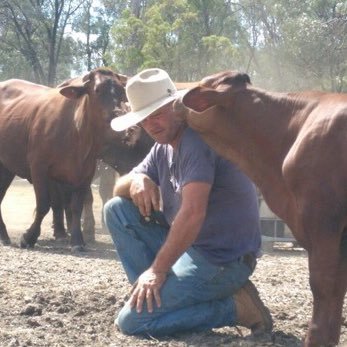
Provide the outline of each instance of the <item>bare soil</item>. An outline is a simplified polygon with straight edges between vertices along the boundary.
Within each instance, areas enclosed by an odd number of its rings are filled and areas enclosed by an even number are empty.
[[[31,346],[69,347],[86,346],[134,346],[138,347],[157,346],[183,347],[190,346],[243,346],[281,346],[294,347],[299,346],[307,328],[312,308],[312,298],[308,283],[307,254],[301,249],[288,248],[288,244],[277,247],[273,253],[265,254],[259,260],[257,268],[252,278],[265,302],[269,307],[274,319],[274,330],[272,339],[264,340],[254,340],[247,338],[249,330],[240,328],[228,327],[197,334],[191,333],[157,339],[150,337],[131,337],[122,335],[113,325],[115,313],[121,308],[127,297],[130,288],[107,231],[102,230],[100,218],[101,210],[100,198],[95,194],[95,212],[97,223],[96,243],[89,245],[89,251],[83,254],[71,254],[68,242],[57,243],[53,238],[51,227],[51,213],[46,217],[42,226],[42,233],[37,245],[31,251],[18,248],[19,237],[32,221],[35,204],[33,189],[28,183],[17,180],[10,188],[3,202],[2,211],[13,245],[0,247],[0,347]],[[347,346],[347,322],[344,318],[343,322],[340,346]],[[347,310],[345,306],[344,316],[346,318]]]

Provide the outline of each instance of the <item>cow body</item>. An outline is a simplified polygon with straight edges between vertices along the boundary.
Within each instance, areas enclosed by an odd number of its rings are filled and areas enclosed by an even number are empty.
[[[193,110],[186,114],[189,125],[201,134],[205,141],[221,155],[237,164],[258,186],[270,208],[288,224],[297,240],[308,252],[310,284],[313,295],[313,312],[310,326],[304,343],[305,347],[334,346],[338,344],[340,334],[342,309],[347,286],[347,157],[342,154],[347,146],[347,95],[316,92],[290,93],[272,93],[251,87],[248,75],[231,72],[224,72],[205,78],[200,82],[200,86],[189,91],[183,98],[184,105]]]
[[[113,195],[113,190],[116,176],[116,172],[121,176],[127,173],[134,167],[141,162],[154,144],[154,140],[138,125],[121,132],[116,132],[109,128],[104,139],[102,149],[99,155],[100,160],[96,171],[96,177],[100,179],[99,193],[102,200],[103,206]],[[93,198],[91,190],[89,190],[87,198],[84,205],[83,216],[83,227],[84,235],[91,240],[95,240],[95,221],[92,208]],[[179,90],[191,88],[197,86],[197,82],[175,82],[175,86]],[[123,114],[131,109],[124,108],[119,111]],[[58,233],[59,237],[62,235]]]
[[[100,178],[99,187],[99,191],[103,206],[113,195],[113,190],[116,176],[116,172],[120,175],[126,174],[134,167],[139,164],[150,150],[154,143],[153,139],[140,127],[136,126],[121,132],[116,132],[110,128],[107,129],[102,148],[98,156],[100,159],[96,168],[94,179]],[[87,241],[95,241],[95,221],[92,208],[93,198],[91,189],[87,190],[83,211],[83,234]],[[53,218],[54,236],[59,239],[67,237],[64,227],[64,219],[63,208],[69,198],[58,199],[59,205],[56,204],[53,210]],[[70,229],[71,222],[71,218],[67,218],[68,229]],[[69,209],[65,209],[67,217],[71,215]]]
[[[51,205],[51,198],[55,189],[55,184],[63,186],[72,192],[71,201],[72,222],[71,227],[71,242],[73,249],[82,250],[84,243],[80,228],[80,220],[85,193],[91,183],[95,168],[97,156],[101,148],[101,142],[107,127],[107,120],[114,115],[114,110],[126,99],[124,88],[126,81],[125,77],[104,69],[96,69],[84,76],[69,81],[55,88],[50,88],[21,80],[10,80],[0,83],[0,203],[15,174],[28,180],[33,184],[36,198],[36,210],[34,222],[24,234],[21,239],[21,247],[33,247],[40,233],[40,226],[43,218],[47,213]],[[6,227],[0,214],[0,240],[6,244],[10,242]]]

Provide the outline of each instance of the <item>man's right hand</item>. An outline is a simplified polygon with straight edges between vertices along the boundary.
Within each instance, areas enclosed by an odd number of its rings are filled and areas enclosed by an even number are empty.
[[[139,208],[140,213],[144,216],[151,216],[152,209],[158,211],[160,208],[160,195],[158,186],[146,175],[142,174],[133,174],[132,179],[129,191],[130,197],[135,205]]]

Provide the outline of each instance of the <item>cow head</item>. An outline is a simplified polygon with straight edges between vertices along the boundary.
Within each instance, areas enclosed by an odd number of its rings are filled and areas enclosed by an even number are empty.
[[[115,73],[109,69],[101,68],[97,68],[82,77],[74,78],[64,82],[57,87],[60,88],[60,93],[64,96],[71,99],[77,99],[84,95],[88,94],[90,98],[96,100],[104,110],[113,111],[117,108],[120,108],[122,102],[126,102],[125,86],[127,81],[127,76]]]
[[[77,128],[81,130],[82,124],[87,124],[91,119],[94,125],[103,130],[111,129],[109,123],[115,117],[117,112],[121,107],[122,103],[126,102],[125,85],[127,81],[127,77],[123,75],[117,74],[108,69],[102,68],[97,68],[83,76],[71,79],[59,85],[58,87],[60,94],[70,99],[77,100],[79,105],[74,113],[74,118]]]
[[[210,133],[216,129],[225,126],[230,120],[230,116],[234,111],[233,104],[239,94],[246,90],[247,85],[251,83],[248,75],[232,71],[224,71],[204,78],[200,81],[198,86],[188,91],[177,103],[182,103],[186,108],[184,116],[189,126],[201,134]],[[229,118],[229,121],[223,120]]]
[[[225,71],[203,78],[198,86],[187,92],[182,99],[183,104],[194,111],[201,113],[214,106],[225,106],[230,104],[232,94],[246,88],[247,84],[251,84],[249,75],[232,71]]]

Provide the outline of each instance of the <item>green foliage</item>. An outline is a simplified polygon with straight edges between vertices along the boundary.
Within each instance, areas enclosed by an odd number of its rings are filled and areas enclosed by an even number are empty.
[[[109,66],[112,62],[105,53],[109,45],[110,39],[109,33],[112,25],[119,17],[122,11],[125,9],[127,1],[123,0],[114,1],[106,0],[101,1],[101,4],[95,5],[95,1],[91,0],[84,0],[81,13],[79,16],[74,17],[72,29],[80,34],[76,40],[79,47],[80,60],[86,68],[88,70],[101,66]]]
[[[98,66],[108,66],[129,76],[147,67],[160,67],[167,70],[175,80],[185,81],[198,80],[209,74],[228,69],[245,71],[250,75],[254,84],[273,90],[321,89],[335,91],[347,91],[347,2],[342,0],[240,0],[233,2],[229,0],[110,0],[69,0],[59,1],[3,0],[0,4],[0,75],[2,79],[18,77],[49,84],[68,78],[72,74],[79,74]]]
[[[146,13],[144,20],[146,24],[145,29],[145,42],[142,49],[144,61],[140,69],[150,67],[159,66],[169,71],[174,75],[177,75],[179,69],[180,63],[177,55],[182,51],[181,40],[180,38],[185,27],[187,17],[189,17],[189,14],[185,14],[186,6],[185,1],[179,1],[175,2],[169,1],[161,1],[150,7]]]
[[[345,39],[347,34],[347,21],[346,2],[324,1],[319,0],[310,2],[309,10],[297,14],[297,17],[290,17],[282,27],[283,33],[283,39],[281,47],[291,65],[296,68],[296,74],[308,82],[304,86],[304,88],[317,88],[325,90],[342,91],[346,86],[345,76],[347,69],[347,43]]]
[[[203,47],[206,53],[206,63],[205,68],[208,73],[214,73],[217,65],[219,70],[225,70],[230,69],[230,60],[236,53],[236,51],[228,38],[221,36],[212,35],[210,36],[206,36],[202,38]],[[225,59],[226,56],[230,59]]]
[[[117,57],[117,63],[113,65],[122,71],[134,73],[142,69],[156,66],[168,70],[175,79],[186,80],[199,79],[208,73],[228,68],[235,52],[229,37],[222,34],[232,32],[231,27],[233,22],[230,18],[224,1],[209,2],[211,1],[162,0],[150,3],[141,18],[137,18],[129,11],[124,12],[121,20],[115,24],[111,32],[113,46],[109,54]]]
[[[241,0],[248,28],[248,32],[256,36],[256,40],[248,40],[254,53],[252,63],[249,68],[257,82],[268,88],[279,90],[317,89],[336,91],[346,90],[346,77],[347,68],[346,63],[347,43],[345,39],[347,32],[346,1],[324,0],[260,0],[255,3],[251,0]]]
[[[110,32],[111,40],[111,48],[106,53],[107,60],[110,62],[110,66],[116,70],[129,75],[136,73],[138,67],[142,65],[143,59],[141,51],[144,43],[144,26],[142,21],[131,13],[130,10],[125,10],[122,17],[117,24],[117,26],[112,27]]]
[[[67,45],[73,42],[64,39],[64,33],[70,16],[78,10],[80,3],[76,0],[71,0],[63,2],[53,2],[46,0],[35,2],[28,0],[4,0],[0,7],[0,22],[5,23],[1,32],[1,41],[0,45],[6,50],[11,49],[17,51],[19,55],[15,60],[16,64],[24,61],[30,72],[22,75],[17,75],[16,77],[28,78],[36,82],[51,85],[56,82],[56,74],[62,50],[69,51]],[[21,68],[17,73],[22,73]]]

